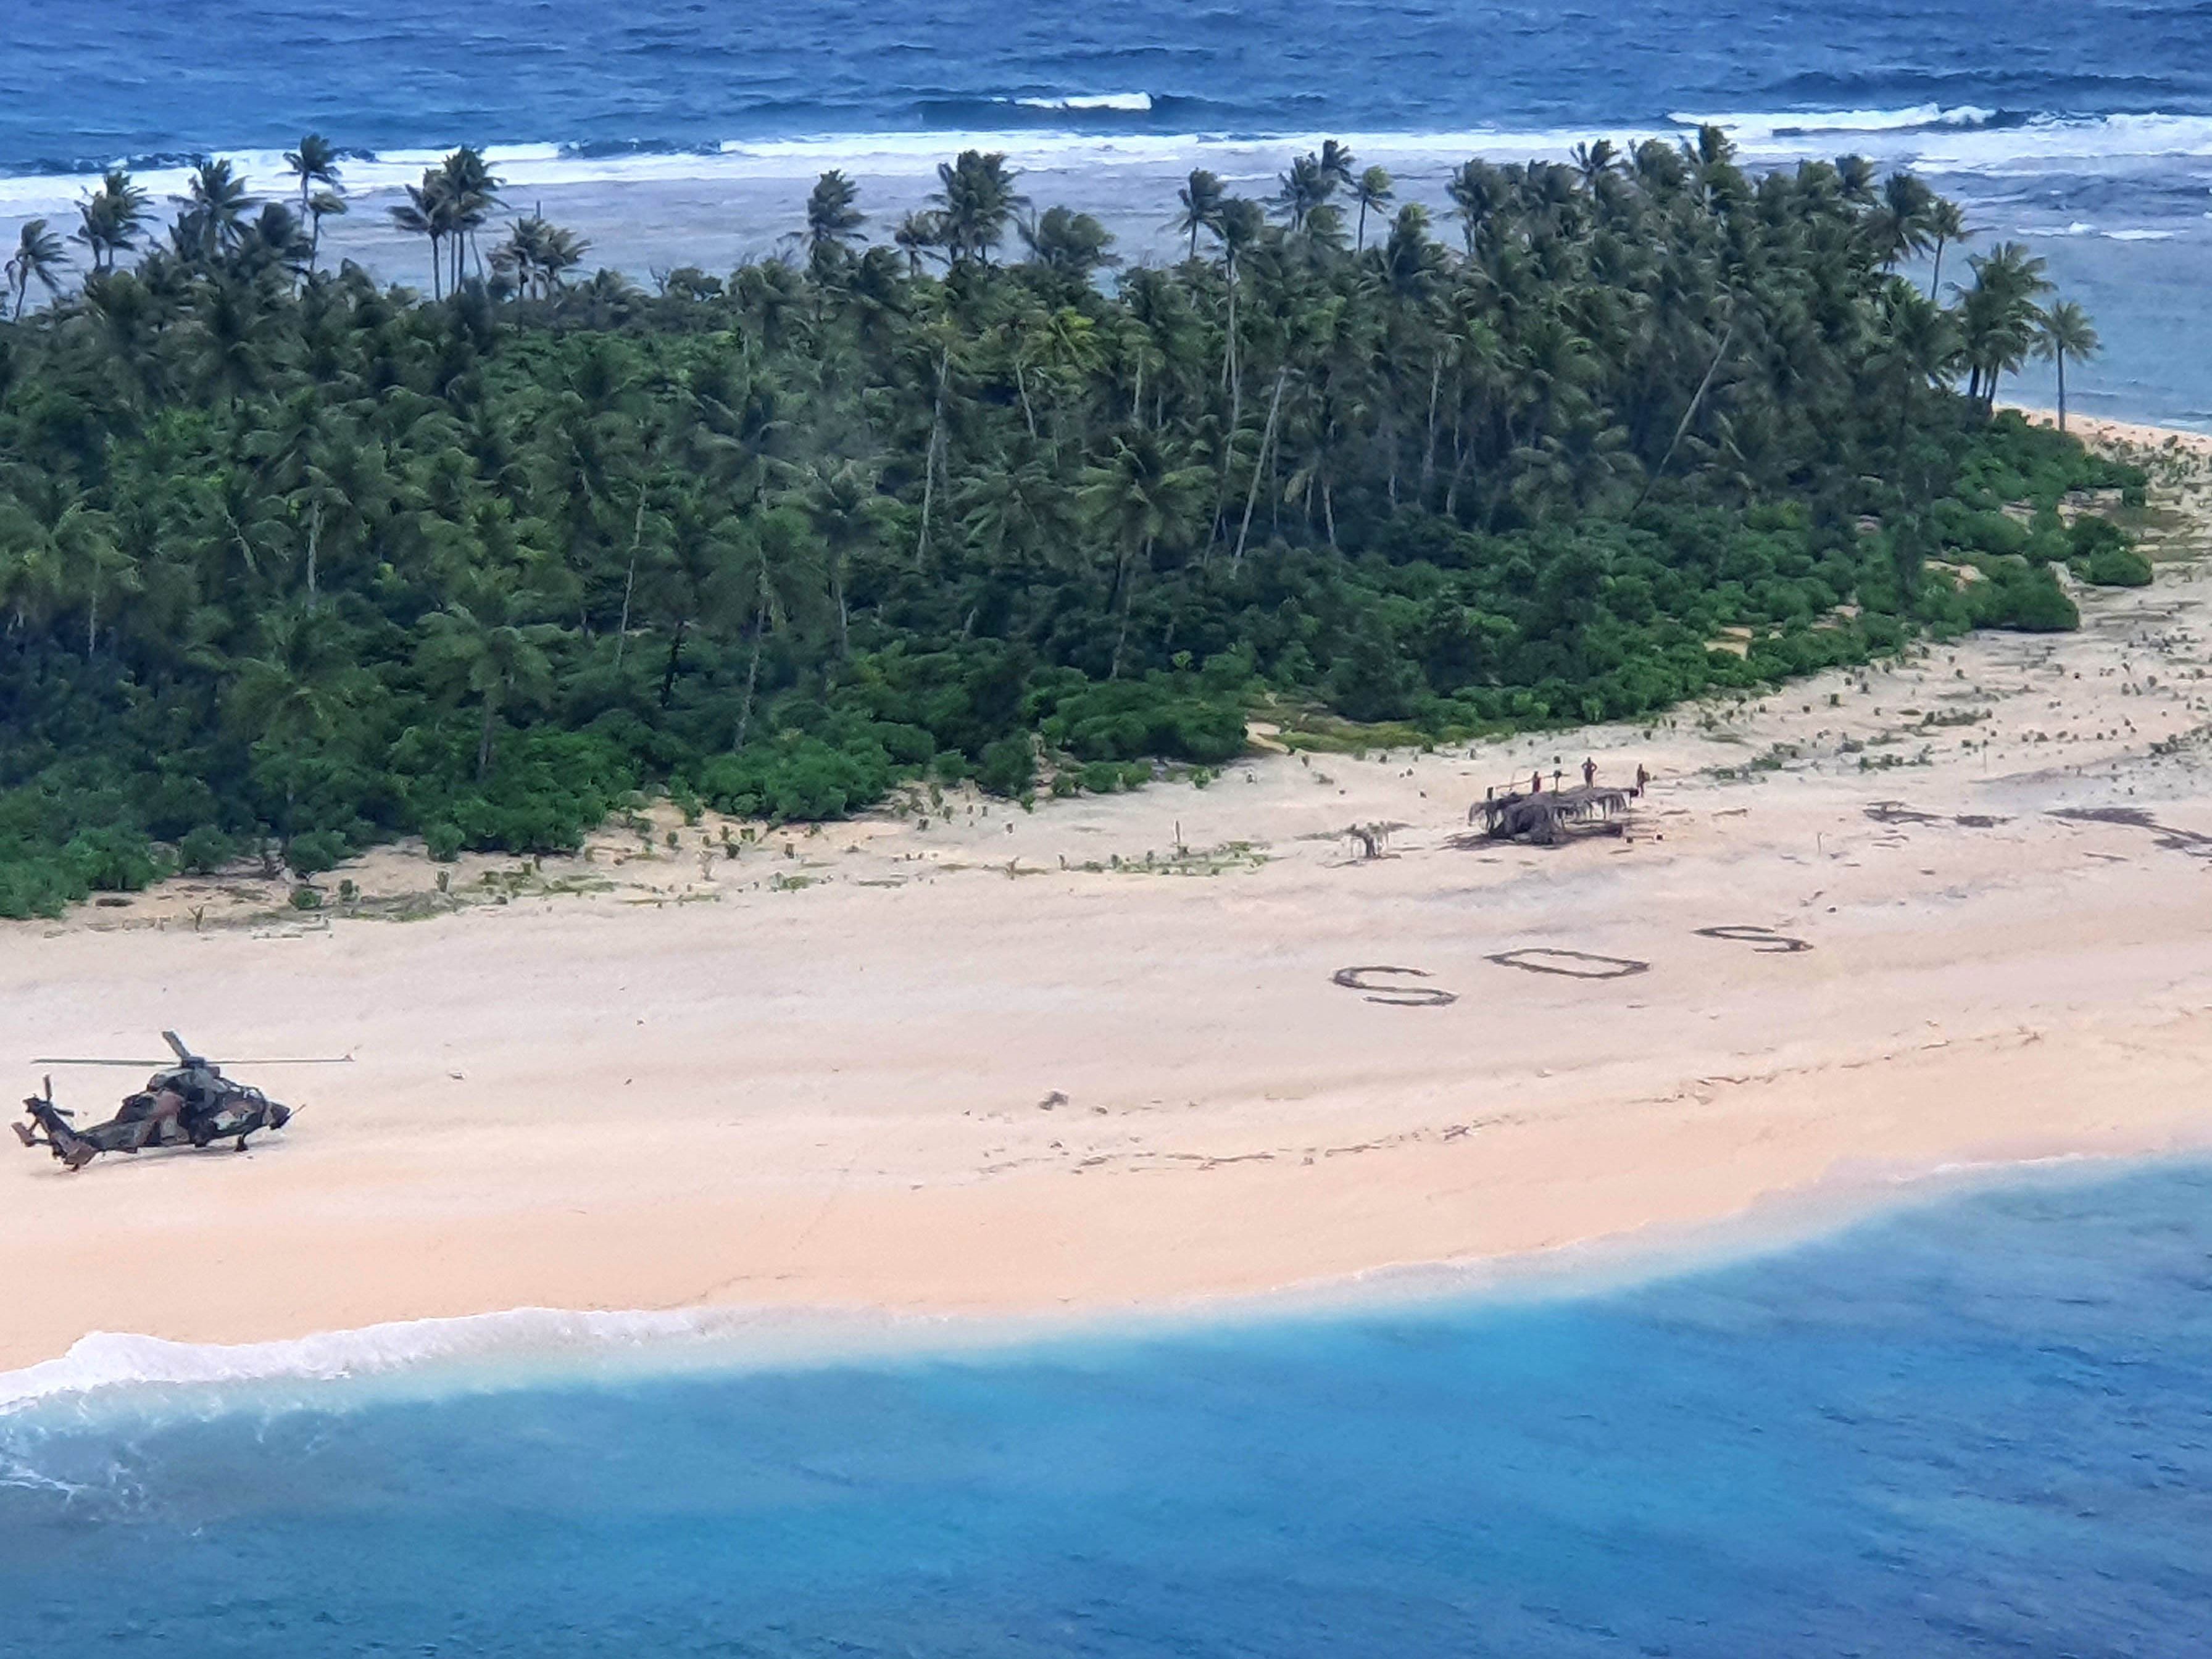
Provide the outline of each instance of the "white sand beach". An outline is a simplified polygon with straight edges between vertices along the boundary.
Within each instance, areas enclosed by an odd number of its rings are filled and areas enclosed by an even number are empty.
[[[809,832],[775,830],[730,859],[714,823],[603,835],[587,860],[429,862],[418,848],[386,849],[349,868],[362,913],[299,916],[255,881],[184,883],[53,922],[0,925],[0,1051],[25,1089],[33,1054],[142,1054],[170,1026],[215,1055],[351,1053],[353,1065],[243,1074],[307,1109],[294,1127],[249,1151],[106,1158],[80,1175],[9,1146],[0,1163],[0,1250],[11,1263],[0,1369],[52,1358],[94,1329],[219,1342],[528,1305],[580,1309],[831,1304],[945,1312],[1119,1308],[1324,1280],[1394,1264],[1471,1260],[1703,1223],[1837,1186],[1870,1195],[1893,1178],[1976,1161],[2158,1152],[2212,1144],[2212,682],[2205,681],[2204,463],[2191,451],[2160,468],[2156,584],[2085,592],[2078,635],[1985,635],[1662,721],[1451,750],[1255,755],[1212,781],[1019,807],[965,797]],[[1468,808],[1490,787],[1589,757],[1606,781],[1655,775],[1629,835],[1550,849],[1468,843]],[[1419,971],[1451,1001],[1379,1002],[1332,975],[1377,965]],[[57,1067],[63,1103],[101,1116],[130,1074]],[[1353,823],[1389,825],[1386,857],[1356,858]]]

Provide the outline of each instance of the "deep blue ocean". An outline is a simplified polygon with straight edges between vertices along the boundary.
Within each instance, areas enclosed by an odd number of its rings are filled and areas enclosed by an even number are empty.
[[[1759,165],[1850,151],[1923,167],[1968,204],[1981,238],[2028,240],[2103,327],[2108,351],[2078,377],[2085,407],[2212,427],[2212,310],[2198,300],[2212,234],[2212,4],[2194,0],[1121,0],[1111,5],[970,0],[377,0],[373,5],[302,7],[294,0],[0,0],[0,236],[31,213],[65,222],[92,169],[130,158],[164,191],[188,157],[221,152],[276,188],[281,149],[313,127],[355,152],[349,183],[388,191],[456,142],[489,146],[515,202],[541,205],[591,235],[598,257],[638,275],[682,262],[718,266],[774,251],[815,170],[840,164],[863,179],[866,203],[893,211],[928,188],[933,161],[969,142],[1008,149],[1042,195],[1102,213],[1133,255],[1166,254],[1175,181],[1197,161],[1260,193],[1296,149],[1332,135],[1394,167],[1407,196],[1437,198],[1446,170],[1471,154],[1558,155],[1580,137],[1683,133],[1698,118],[1722,119]],[[340,253],[413,281],[415,251],[371,204],[333,229]]]
[[[488,1372],[400,1401],[358,1382],[152,1388],[46,1398],[0,1416],[0,1654],[30,1656],[616,1655],[1188,1656],[1677,1656],[1677,1659],[1978,1655],[2198,1659],[2212,1643],[2212,1167],[2168,1164],[2096,1176],[2040,1176],[1913,1206],[1819,1241],[1626,1288],[1501,1300],[1468,1294],[969,1350],[495,1389]]]

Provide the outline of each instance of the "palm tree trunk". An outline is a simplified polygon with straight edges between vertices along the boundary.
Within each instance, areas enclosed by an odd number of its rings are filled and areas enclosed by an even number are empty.
[[[1639,507],[1650,493],[1686,433],[1732,341],[1735,325],[1732,322],[1681,418],[1666,451],[1650,474],[1635,505]]]
[[[1426,506],[1433,480],[1437,434],[1437,416],[1443,353],[1439,350],[1433,353],[1428,407],[1426,441],[1420,478],[1420,497],[1423,507]]]
[[[310,607],[313,607],[317,594],[318,557],[319,534],[322,518],[322,503],[318,499],[312,510],[307,551],[307,586]]]
[[[680,661],[680,656],[689,624],[688,619],[679,619],[672,633],[659,696],[659,705],[664,711],[669,707],[672,699],[672,691]]]
[[[2058,428],[2063,434],[2067,428],[2065,379],[2065,350],[2061,345],[2055,351],[2057,382],[2058,408]]]
[[[494,729],[497,702],[495,695],[488,693],[484,698],[476,771],[477,781],[481,784],[486,777],[493,752]]]
[[[1123,566],[1118,585],[1121,590],[1120,622],[1116,641],[1109,665],[1109,680],[1118,680],[1128,631],[1133,593],[1139,569],[1150,565],[1153,540],[1148,537],[1144,544],[1142,565],[1132,566],[1126,547],[1123,556]]]
[[[917,552],[917,567],[926,566],[936,471],[936,459],[944,419],[946,384],[949,369],[949,349],[941,352],[933,404],[931,433],[925,455],[925,487]]]
[[[1263,434],[1261,447],[1255,464],[1237,540],[1232,557],[1232,569],[1241,566],[1262,473],[1274,435],[1277,419],[1289,371],[1286,364],[1279,371]]]
[[[764,572],[762,580],[762,591],[755,618],[748,674],[734,746],[737,752],[743,751],[754,703],[767,611],[766,577]]]
[[[618,670],[623,661],[637,561],[641,542],[645,495],[641,487],[637,505],[632,545],[630,549],[617,633],[616,666]]]
[[[1936,299],[1942,262],[1945,246],[1945,239],[1939,236],[1936,245],[1929,299],[1933,303]]]
[[[1455,520],[1457,493],[1464,475],[1468,453],[1463,422],[1455,416],[1453,424],[1454,465],[1447,488],[1443,511],[1446,519]]]

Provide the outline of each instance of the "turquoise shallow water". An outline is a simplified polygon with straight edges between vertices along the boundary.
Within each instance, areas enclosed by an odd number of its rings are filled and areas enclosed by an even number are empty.
[[[973,1352],[388,1401],[356,1384],[313,1384],[263,1400],[170,1390],[94,1407],[54,1401],[0,1421],[0,1653],[580,1655],[1896,1655],[2201,1656],[2212,1623],[2212,1170],[2191,1164],[2011,1185],[1905,1211],[1820,1242],[1628,1289],[1517,1304],[1462,1297]]]

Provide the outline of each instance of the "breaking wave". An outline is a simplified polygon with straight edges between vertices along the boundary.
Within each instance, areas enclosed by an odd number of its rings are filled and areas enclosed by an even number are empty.
[[[1021,97],[1011,100],[1022,107],[1048,111],[1085,112],[1107,111],[1127,112],[1151,112],[1154,106],[1152,96],[1145,91],[1051,97]]]
[[[113,1389],[261,1382],[276,1380],[332,1381],[368,1376],[421,1366],[530,1352],[545,1353],[597,1347],[614,1350],[702,1336],[717,1322],[697,1312],[597,1313],[530,1308],[484,1315],[399,1322],[285,1340],[234,1345],[185,1342],[144,1335],[99,1332],[88,1334],[57,1358],[0,1375],[0,1414],[64,1396],[89,1396]]]

